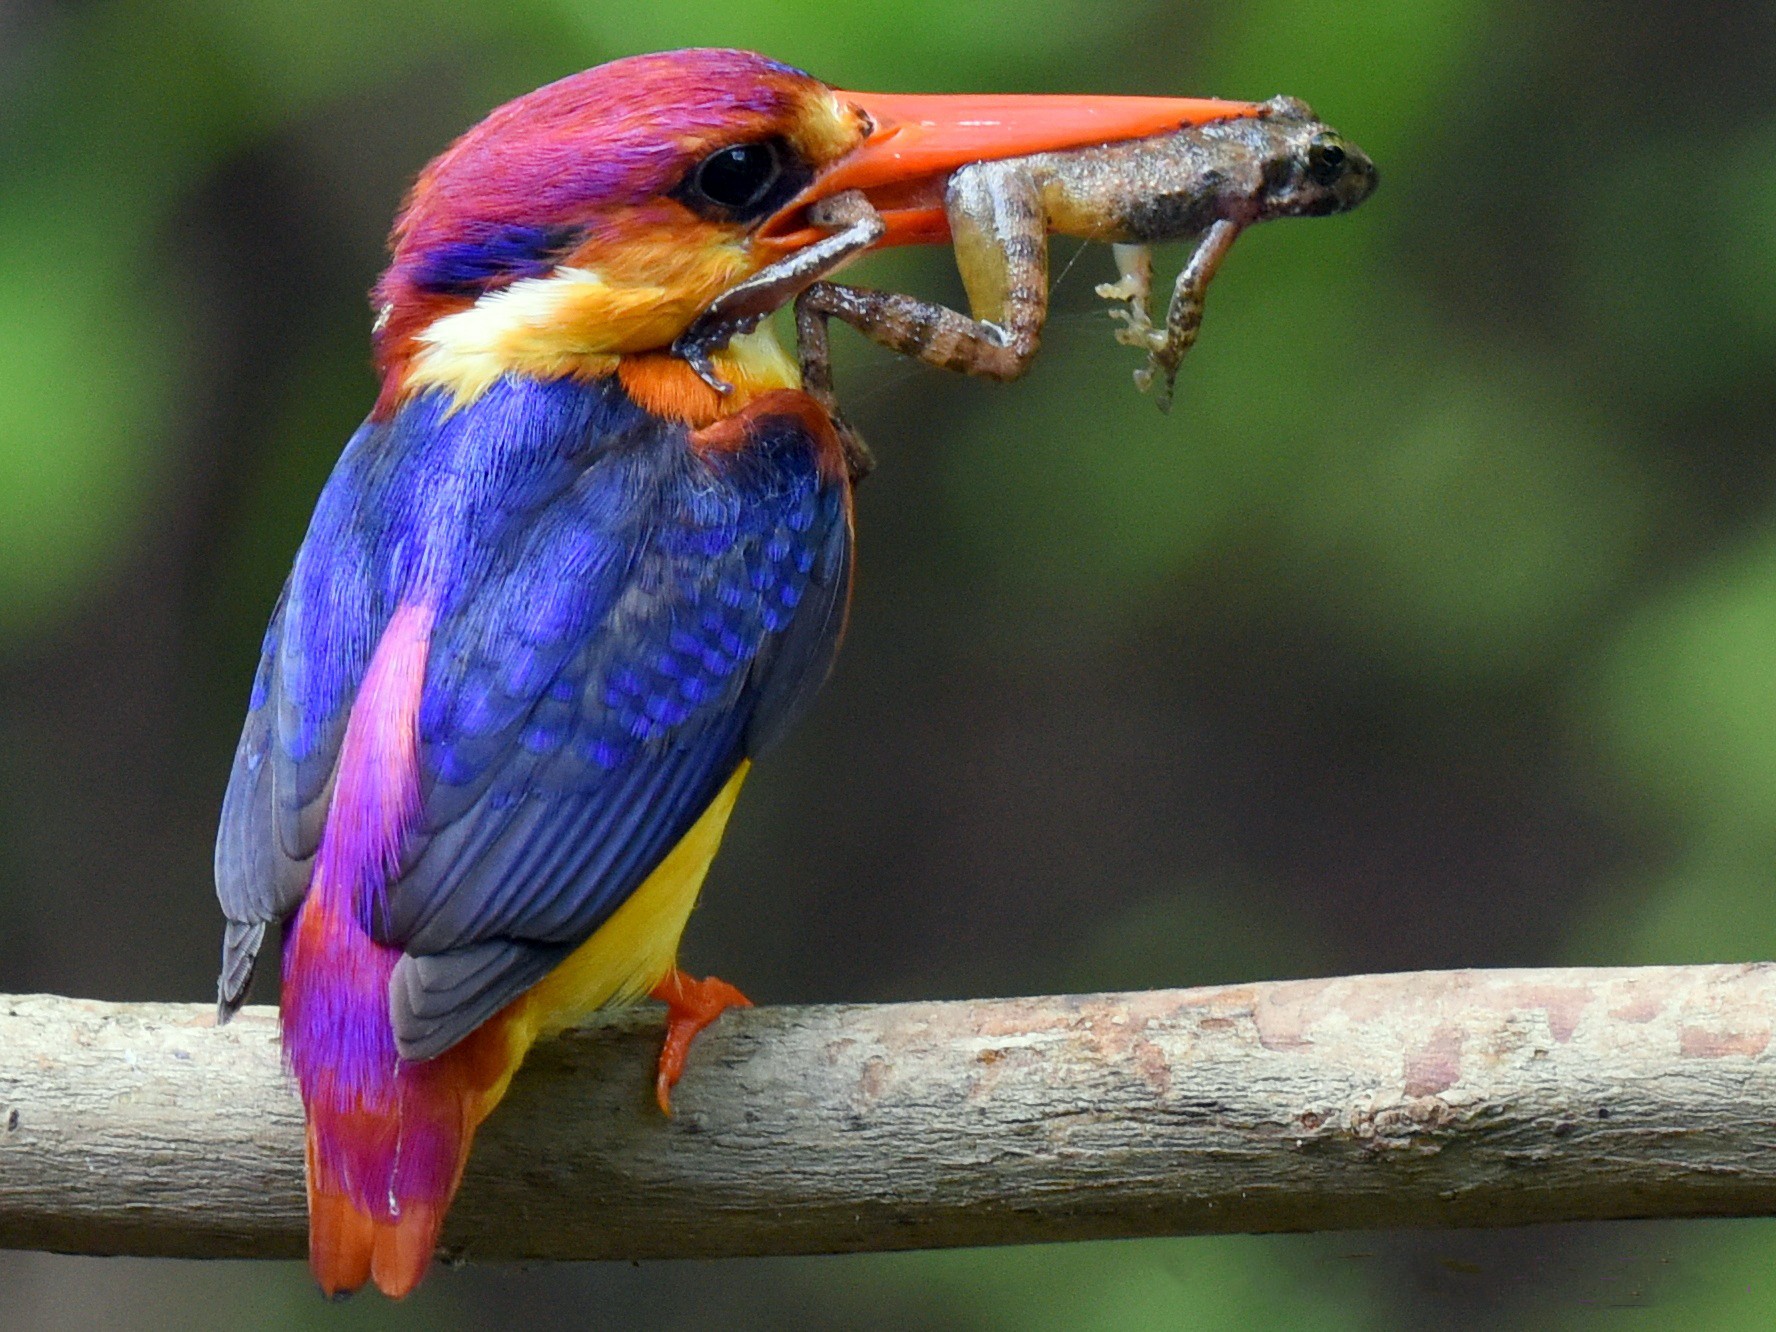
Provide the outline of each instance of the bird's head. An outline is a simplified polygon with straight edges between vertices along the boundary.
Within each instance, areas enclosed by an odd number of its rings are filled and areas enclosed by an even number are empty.
[[[701,423],[745,402],[751,394],[795,383],[795,369],[767,331],[740,338],[716,362],[740,392],[722,400],[666,349],[721,292],[823,235],[806,221],[808,207],[843,190],[863,189],[888,222],[883,244],[944,241],[943,188],[949,174],[965,163],[1138,137],[1190,123],[1255,113],[1253,105],[1192,99],[1094,97],[873,95],[841,92],[795,69],[749,52],[711,49],[638,55],[571,76],[503,105],[455,142],[420,174],[392,231],[392,261],[375,287],[377,361],[384,383],[379,413],[430,386],[469,402],[505,373],[547,378],[617,374],[637,400],[663,414]]]

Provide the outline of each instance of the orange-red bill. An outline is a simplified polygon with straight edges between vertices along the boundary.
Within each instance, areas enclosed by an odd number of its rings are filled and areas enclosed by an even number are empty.
[[[965,164],[1141,138],[1186,126],[1261,114],[1259,104],[1215,99],[1064,95],[935,95],[842,93],[836,95],[867,114],[873,129],[859,146],[832,165],[768,224],[761,238],[787,252],[813,242],[824,233],[805,225],[806,207],[845,190],[863,189],[888,225],[882,245],[947,241],[948,227],[943,212],[943,190],[949,175]]]

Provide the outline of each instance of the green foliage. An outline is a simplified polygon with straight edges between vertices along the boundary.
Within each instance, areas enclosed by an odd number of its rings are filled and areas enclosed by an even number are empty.
[[[1598,715],[1602,737],[1636,798],[1703,837],[1763,849],[1776,845],[1776,618],[1776,542],[1764,534],[1744,549],[1721,552],[1690,578],[1652,598],[1627,619],[1600,679]]]
[[[891,1318],[903,1327],[925,1315],[933,1326],[978,1328],[983,1332],[1125,1332],[1162,1328],[1177,1332],[1228,1332],[1259,1327],[1324,1332],[1374,1327],[1381,1308],[1356,1271],[1311,1263],[1311,1247],[1293,1239],[1219,1239],[1134,1241],[897,1256],[873,1259],[844,1301],[860,1310],[879,1300],[890,1300]]]
[[[1075,993],[1171,988],[1233,983],[1258,975],[1280,979],[1330,975],[1335,965],[1330,950],[1300,927],[1283,895],[1269,884],[1209,880],[1176,885],[1145,898],[1090,929],[1065,981],[1065,990]]]
[[[165,437],[155,424],[170,404],[181,330],[166,314],[166,301],[142,275],[101,254],[79,268],[60,265],[63,244],[99,238],[73,220],[52,236],[40,215],[23,221],[0,205],[0,531],[0,633],[11,623],[41,618],[70,603],[128,549],[141,510],[152,500]]]

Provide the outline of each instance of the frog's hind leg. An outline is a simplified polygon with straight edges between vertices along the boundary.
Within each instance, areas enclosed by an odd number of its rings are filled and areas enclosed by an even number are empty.
[[[826,321],[835,316],[884,347],[936,367],[1005,381],[1024,374],[1038,350],[1048,308],[1046,219],[1035,183],[1014,163],[976,163],[957,172],[947,189],[946,206],[958,266],[973,316],[915,297],[825,282],[808,286],[796,303],[805,379],[830,395],[830,377],[825,375]]]
[[[879,241],[886,230],[882,218],[859,191],[847,191],[834,196],[822,207],[830,234],[813,244],[768,266],[719,295],[675,340],[671,352],[688,363],[709,386],[725,396],[732,388],[717,376],[711,357],[739,333],[748,332],[813,282],[835,271]]]

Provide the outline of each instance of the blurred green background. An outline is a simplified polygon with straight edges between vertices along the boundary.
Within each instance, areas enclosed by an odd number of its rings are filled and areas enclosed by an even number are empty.
[[[860,583],[848,647],[822,705],[753,781],[690,936],[690,954],[767,1002],[1078,990],[1399,968],[1755,959],[1776,956],[1776,8],[1752,3],[1309,0],[738,0],[686,2],[334,0],[11,1],[0,21],[0,990],[202,1000],[212,993],[219,921],[209,889],[209,843],[260,631],[319,486],[371,397],[365,299],[400,190],[427,157],[491,106],[551,78],[625,53],[690,44],[751,45],[845,86],[890,90],[1067,90],[1303,97],[1376,157],[1384,189],[1354,216],[1259,228],[1235,249],[1168,418],[1137,394],[1090,287],[1111,274],[1107,252],[1061,246],[1049,346],[1028,381],[1002,388],[917,369],[842,333],[841,393],[882,460],[860,500]],[[1758,1222],[1566,1227],[1529,1232],[1218,1239],[877,1258],[438,1272],[409,1304],[322,1305],[296,1264],[179,1264],[0,1255],[0,1325],[11,1328],[647,1326],[653,1328],[1739,1328],[1776,1326],[1776,1229]],[[957,299],[946,253],[883,258],[859,278]]]

